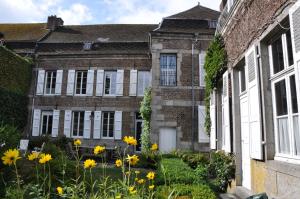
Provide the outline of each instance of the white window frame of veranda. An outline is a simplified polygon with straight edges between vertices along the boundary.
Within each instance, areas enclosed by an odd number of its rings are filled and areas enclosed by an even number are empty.
[[[269,46],[269,55],[271,76],[272,98],[274,127],[276,152],[275,155],[275,160],[284,161],[294,163],[300,163],[300,149],[296,155],[297,148],[296,141],[297,132],[300,137],[299,132],[293,128],[295,127],[294,121],[298,122],[298,129],[299,127],[299,104],[297,104],[298,108],[298,113],[293,113],[292,100],[292,96],[297,94],[291,92],[291,81],[290,77],[296,74],[295,73],[294,64],[289,63],[289,56],[288,47],[287,32],[281,34],[279,38],[281,39],[283,54],[283,58],[284,68],[280,71],[274,74],[274,70],[273,55],[272,46],[277,39],[272,42]],[[278,116],[277,112],[278,112],[277,108],[276,95],[275,85],[283,80],[285,84],[286,102],[288,103],[286,104],[287,108],[287,114]],[[289,142],[288,152],[285,153],[281,152],[280,146],[282,146],[280,142],[279,129],[279,119],[284,119],[282,118],[287,118],[287,122],[286,127],[288,128],[287,136],[284,143]],[[295,87],[300,86],[298,81],[297,82],[295,78]],[[298,117],[298,120],[294,120],[294,117]],[[299,137],[298,140],[300,141]],[[300,148],[300,146],[297,147]]]

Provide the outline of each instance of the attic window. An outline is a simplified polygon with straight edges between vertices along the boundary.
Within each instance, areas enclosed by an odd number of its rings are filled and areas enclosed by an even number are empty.
[[[217,27],[217,21],[215,20],[210,20],[209,22],[208,20],[209,26],[209,28],[214,29]]]
[[[91,50],[92,44],[92,42],[84,42],[83,50]]]

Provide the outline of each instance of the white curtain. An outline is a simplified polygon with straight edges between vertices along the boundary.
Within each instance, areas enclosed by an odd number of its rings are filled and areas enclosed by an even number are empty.
[[[299,157],[300,153],[300,136],[299,121],[299,116],[294,116],[293,119],[294,136],[295,141],[295,145],[296,155],[298,155]]]
[[[278,118],[278,130],[279,152],[285,154],[290,154],[290,145],[289,132],[288,127],[289,129],[288,122],[288,117],[283,117],[285,118]]]

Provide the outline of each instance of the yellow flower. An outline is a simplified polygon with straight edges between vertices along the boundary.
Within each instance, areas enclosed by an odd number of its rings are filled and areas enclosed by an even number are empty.
[[[74,145],[76,146],[80,146],[81,145],[81,141],[79,139],[75,139],[77,140],[74,140]]]
[[[146,177],[150,180],[153,180],[155,177],[155,173],[153,172],[149,172]]]
[[[41,154],[40,157],[39,162],[40,164],[44,164],[50,161],[51,159],[52,161],[52,158],[50,154]]]
[[[130,186],[132,187],[129,187],[129,190],[130,194],[135,194],[137,191],[134,186]]]
[[[132,172],[128,171],[124,173],[127,175],[130,175],[131,173]]]
[[[121,194],[117,194],[119,195],[116,195],[115,199],[121,199],[122,195],[121,197]]]
[[[122,160],[118,159],[115,161],[116,168],[117,167],[121,167],[122,165]]]
[[[143,179],[141,179],[137,181],[139,185],[140,184],[144,184],[145,182],[145,180]]]
[[[39,158],[39,152],[32,152],[32,153],[28,155],[28,160],[32,161]]]
[[[151,190],[153,190],[155,186],[156,185],[150,185],[149,188]]]
[[[140,171],[136,170],[135,173],[135,174],[139,175],[137,174],[140,174]]]
[[[96,146],[94,149],[94,154],[97,155],[105,151],[105,146]]]
[[[135,181],[138,181],[140,179],[136,178],[135,177]]]
[[[95,167],[97,163],[94,161],[96,160],[88,159],[84,161],[84,168],[87,169],[89,168],[90,169]]]
[[[16,164],[16,161],[21,158],[19,155],[19,151],[16,149],[10,149],[5,152],[3,157],[2,158],[3,164],[5,165],[9,165]]]
[[[133,156],[128,155],[126,159],[127,161],[127,163],[128,161],[130,165],[136,165],[139,160],[139,157],[137,155],[133,155]]]
[[[158,150],[158,146],[155,142],[153,145],[152,143],[151,150],[152,151],[157,151]]]
[[[60,195],[64,194],[63,193],[63,188],[61,187],[57,187],[57,193]]]
[[[133,146],[137,145],[137,141],[134,137],[130,136],[125,136],[123,139],[123,141],[129,145],[135,145]]]

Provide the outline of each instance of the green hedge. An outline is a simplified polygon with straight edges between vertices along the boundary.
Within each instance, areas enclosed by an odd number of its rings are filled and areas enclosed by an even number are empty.
[[[25,127],[27,120],[28,92],[30,87],[31,79],[31,68],[32,62],[28,59],[23,58],[10,50],[0,45],[0,122],[7,124],[13,125],[21,129]]]

